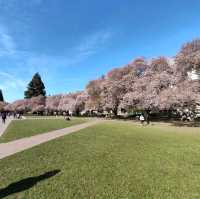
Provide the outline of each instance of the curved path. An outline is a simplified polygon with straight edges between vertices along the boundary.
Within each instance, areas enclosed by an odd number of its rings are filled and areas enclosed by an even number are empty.
[[[102,120],[92,120],[94,121],[89,121],[89,122],[78,125],[72,126],[73,127],[68,127],[63,129],[57,130],[47,133],[34,136],[28,138],[24,138],[13,141],[6,143],[0,144],[0,159],[2,159],[6,157],[25,150],[41,144],[57,138],[80,130],[94,125],[100,123],[104,121]]]
[[[2,136],[5,131],[12,120],[13,119],[9,118],[7,119],[5,124],[2,123],[2,121],[0,121],[0,136]]]

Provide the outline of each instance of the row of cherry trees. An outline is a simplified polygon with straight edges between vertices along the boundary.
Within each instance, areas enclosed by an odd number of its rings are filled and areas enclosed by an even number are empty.
[[[47,97],[41,95],[36,97],[33,97],[29,99],[26,99],[18,100],[10,104],[8,104],[3,108],[8,111],[24,112],[41,113],[48,112],[46,113],[63,112],[69,111],[72,113],[76,113],[78,114],[85,109],[85,93],[83,92],[76,92],[78,93],[73,93],[62,95],[49,96]]]
[[[86,89],[89,95],[90,106],[94,109],[106,109],[111,110],[116,115],[120,108],[127,111],[132,110],[175,110],[179,109],[182,110],[186,108],[194,111],[200,102],[200,80],[198,76],[200,69],[200,40],[195,40],[190,43],[185,44],[174,58],[169,59],[162,57],[150,60],[146,60],[143,58],[139,58],[121,68],[114,69],[108,73],[105,77],[92,81],[88,85]]]
[[[37,112],[46,110],[50,111],[70,111],[75,113],[79,113],[84,110],[97,110],[101,112],[104,110],[110,111],[117,116],[119,110],[131,111],[132,110],[182,110],[186,108],[194,111],[198,103],[200,103],[200,79],[198,78],[198,73],[200,70],[200,40],[195,40],[186,44],[185,44],[174,58],[159,57],[151,60],[147,60],[143,58],[138,58],[123,67],[114,69],[109,72],[104,76],[98,79],[89,82],[84,92],[80,92],[46,97],[40,96],[29,99],[19,100],[4,107],[9,110],[17,110]]]

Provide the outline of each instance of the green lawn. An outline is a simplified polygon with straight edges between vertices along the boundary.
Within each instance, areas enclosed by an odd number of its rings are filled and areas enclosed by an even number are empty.
[[[53,198],[60,199],[87,199],[91,198],[116,199],[176,199],[200,199],[200,128],[185,128],[171,127],[167,125],[157,125],[146,127],[135,125],[129,122],[110,122],[103,123],[80,131],[58,139],[4,159],[0,161],[0,198],[9,197],[7,198],[42,199]],[[44,173],[56,170],[61,170],[56,174],[52,176]]]
[[[63,119],[63,116],[40,116],[34,115],[36,116],[33,115],[31,116],[24,116],[29,119],[34,119],[38,118],[38,119],[42,118],[43,120],[43,118],[52,119]]]
[[[0,143],[14,140],[39,134],[55,130],[60,129],[74,125],[83,123],[83,122],[87,121],[86,119],[78,118],[72,118],[71,121],[66,121],[62,118],[63,119],[36,119],[18,120],[12,121],[12,122],[9,126],[6,131],[0,139]]]

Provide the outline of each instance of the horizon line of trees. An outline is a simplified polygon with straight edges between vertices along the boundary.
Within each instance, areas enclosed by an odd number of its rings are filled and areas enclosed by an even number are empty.
[[[129,112],[138,110],[143,111],[170,111],[184,110],[186,109],[194,113],[200,103],[200,39],[196,39],[191,42],[184,44],[176,56],[172,58],[160,57],[148,60],[142,57],[138,58],[126,65],[120,68],[116,68],[110,71],[104,76],[98,79],[89,82],[84,91],[75,93],[63,94],[65,95],[46,96],[45,87],[38,72],[29,84],[25,96],[26,99],[20,100],[6,106],[5,109],[12,110],[19,110],[29,112],[45,111],[49,112],[58,111],[70,111],[78,114],[83,111],[91,110],[101,112],[105,111],[110,112],[116,116],[120,111]]]

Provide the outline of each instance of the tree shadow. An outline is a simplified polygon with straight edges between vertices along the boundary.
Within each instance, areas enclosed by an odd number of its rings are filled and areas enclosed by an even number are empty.
[[[0,199],[1,199],[8,196],[12,194],[18,193],[23,191],[29,189],[34,186],[39,182],[47,179],[52,177],[56,175],[61,171],[59,170],[52,170],[54,171],[50,171],[38,176],[34,177],[29,177],[25,179],[21,180],[17,182],[12,183],[5,188],[1,189],[0,190]]]

